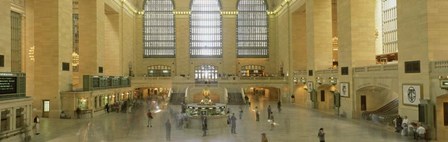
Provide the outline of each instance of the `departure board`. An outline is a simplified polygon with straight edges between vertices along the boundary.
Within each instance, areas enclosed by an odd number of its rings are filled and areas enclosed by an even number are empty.
[[[0,76],[0,94],[10,94],[17,93],[17,77],[13,76]]]

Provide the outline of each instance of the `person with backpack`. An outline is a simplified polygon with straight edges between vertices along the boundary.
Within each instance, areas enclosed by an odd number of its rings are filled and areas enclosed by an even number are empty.
[[[40,133],[39,132],[40,124],[40,120],[38,115],[36,115],[34,119],[34,122],[35,126],[34,124],[35,131],[35,135],[39,135]]]
[[[325,134],[323,128],[320,128],[318,134],[319,142],[325,142]]]
[[[147,127],[152,127],[151,121],[153,118],[152,114],[148,109],[147,116],[148,118]]]

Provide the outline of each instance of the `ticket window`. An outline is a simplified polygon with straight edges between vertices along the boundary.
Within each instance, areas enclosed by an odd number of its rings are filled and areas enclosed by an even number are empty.
[[[11,122],[10,113],[11,113],[9,109],[5,109],[7,110],[2,110],[0,116],[1,117],[0,120],[0,132],[2,132],[9,131],[10,129],[10,120]]]
[[[23,127],[25,122],[24,115],[24,108],[20,108],[16,109],[16,129],[21,128]]]
[[[444,126],[448,126],[448,102],[444,102],[443,104],[444,108]]]

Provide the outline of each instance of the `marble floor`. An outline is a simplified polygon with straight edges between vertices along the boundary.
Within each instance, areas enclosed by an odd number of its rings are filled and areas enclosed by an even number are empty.
[[[179,129],[175,127],[175,123],[172,121],[171,142],[257,142],[261,141],[261,133],[266,133],[270,142],[307,142],[318,141],[317,133],[319,128],[323,128],[326,133],[325,137],[327,142],[389,142],[394,142],[415,141],[408,137],[404,137],[387,128],[366,122],[352,119],[340,118],[314,110],[303,108],[293,104],[288,103],[283,105],[281,114],[278,111],[275,102],[268,103],[262,102],[253,104],[259,107],[261,120],[256,123],[254,111],[247,106],[243,106],[243,118],[237,120],[236,134],[230,134],[230,127],[217,128],[209,130],[208,135],[203,138],[202,131],[198,129]],[[33,136],[32,141],[39,142],[144,142],[162,142],[167,141],[165,138],[165,128],[164,123],[170,116],[167,109],[163,109],[159,112],[154,114],[153,127],[146,127],[146,121],[147,119],[145,114],[148,105],[145,103],[138,108],[134,108],[132,112],[124,113],[115,113],[101,114],[93,118],[73,119],[57,119],[41,118],[41,134]],[[270,104],[273,108],[277,125],[271,131],[267,118],[266,106]],[[229,106],[236,114],[240,106]],[[180,110],[180,106],[168,106],[176,111]]]

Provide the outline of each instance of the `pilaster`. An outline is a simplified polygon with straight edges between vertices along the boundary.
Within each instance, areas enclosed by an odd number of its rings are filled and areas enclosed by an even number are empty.
[[[72,1],[36,0],[34,0],[34,7],[35,20],[34,24],[35,30],[34,34],[35,40],[35,64],[39,65],[35,67],[35,80],[34,84],[33,107],[38,111],[34,113],[40,114],[43,112],[42,101],[46,99],[50,101],[49,111],[48,115],[42,117],[55,117],[59,116],[60,110],[60,97],[59,92],[68,91],[72,88],[69,84],[71,83],[71,71],[62,71],[62,63],[71,63],[72,41]]]
[[[4,66],[0,68],[0,72],[10,72],[11,70],[11,19],[10,21],[11,13],[11,5],[9,0],[4,0],[0,1],[0,16],[3,20],[0,20],[0,44],[3,48],[0,48],[0,55],[4,55]]]

